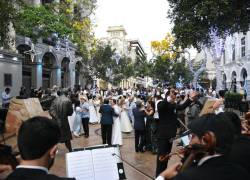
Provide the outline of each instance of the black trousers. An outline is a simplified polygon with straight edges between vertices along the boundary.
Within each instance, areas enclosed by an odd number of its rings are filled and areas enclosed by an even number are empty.
[[[168,162],[169,161],[165,161],[163,162],[159,161],[159,157],[162,155],[165,155],[170,153],[172,148],[172,143],[169,142],[169,139],[157,139],[157,143],[158,149],[157,156],[156,173],[156,177],[163,171],[167,168]]]
[[[82,118],[82,122],[83,128],[85,135],[85,136],[89,136],[89,118]]]
[[[136,152],[141,151],[143,151],[143,147],[145,146],[145,130],[135,130],[135,148]]]
[[[106,144],[111,145],[112,131],[112,124],[109,125],[101,124],[101,132],[102,136],[103,144]]]

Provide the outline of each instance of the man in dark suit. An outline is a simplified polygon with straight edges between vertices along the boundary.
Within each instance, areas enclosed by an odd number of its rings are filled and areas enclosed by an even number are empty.
[[[145,122],[144,118],[146,117],[146,115],[145,110],[143,108],[141,99],[136,102],[136,107],[137,108],[133,109],[134,122],[135,136],[135,151],[138,152],[144,152],[145,140],[145,129],[146,131]]]
[[[112,132],[113,116],[115,116],[115,114],[114,110],[109,104],[109,100],[105,98],[103,106],[102,104],[99,111],[100,114],[101,112],[101,122],[100,120],[101,125],[101,129],[103,144],[106,144],[111,145]]]
[[[202,151],[203,156],[195,160],[199,163],[190,167],[188,167],[179,173],[180,168],[182,164],[178,163],[174,164],[163,172],[161,174],[156,180],[168,179],[179,180],[233,180],[237,179],[241,180],[250,179],[248,172],[245,169],[238,165],[228,161],[227,156],[230,151],[234,138],[234,132],[233,125],[228,121],[226,115],[220,116],[213,114],[206,114],[201,117],[195,121],[191,122],[190,129],[191,133],[190,142],[190,146],[194,146],[199,147]]]
[[[34,117],[24,122],[23,122],[19,130],[17,139],[18,147],[20,151],[21,159],[20,165],[8,176],[6,180],[67,180],[75,180],[75,178],[65,178],[59,177],[55,175],[49,174],[48,171],[53,164],[56,155],[57,149],[57,145],[60,139],[61,134],[60,133],[60,129],[58,125],[53,121],[45,117]]]
[[[70,153],[72,150],[71,142],[72,136],[68,120],[68,116],[71,116],[73,112],[73,109],[71,100],[67,97],[68,95],[68,91],[69,90],[65,89],[60,93],[62,94],[53,101],[49,111],[54,120],[57,122],[61,130],[61,137],[60,141],[61,143],[65,143],[65,145],[69,151]]]
[[[192,98],[196,97],[198,93],[194,92],[193,92],[187,100],[182,104],[176,104],[175,99],[176,101],[176,96],[177,94],[174,89],[171,89],[168,97],[167,94],[165,98],[163,101],[159,102],[157,107],[158,109],[159,119],[156,133],[158,150],[157,154],[157,158],[156,175],[157,176],[164,170],[166,169],[168,161],[160,161],[160,158],[165,155],[170,153],[172,146],[172,142],[170,142],[170,139],[176,136],[177,126],[178,126],[177,115],[176,111],[185,109],[187,107],[192,103]]]

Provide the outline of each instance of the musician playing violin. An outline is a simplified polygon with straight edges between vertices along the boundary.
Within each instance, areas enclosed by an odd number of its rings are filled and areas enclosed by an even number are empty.
[[[191,135],[189,149],[191,149],[188,157],[185,162],[181,163],[181,162],[175,164],[171,166],[161,173],[157,180],[171,179],[176,180],[241,180],[245,180],[250,179],[248,172],[244,169],[236,164],[230,163],[226,157],[230,151],[233,141],[234,136],[234,132],[233,126],[231,122],[227,120],[225,115],[206,114],[194,121],[190,125]]]

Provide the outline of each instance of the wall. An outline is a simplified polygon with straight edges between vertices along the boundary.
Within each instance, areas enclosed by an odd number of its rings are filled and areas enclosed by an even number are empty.
[[[7,73],[12,74],[12,86],[10,87],[11,89],[11,96],[15,96],[19,95],[19,91],[21,86],[22,86],[22,69],[21,62],[10,62],[9,60],[5,59],[0,59],[0,91],[1,95],[2,93],[6,87],[4,85],[4,74]],[[2,101],[1,98],[0,101]]]

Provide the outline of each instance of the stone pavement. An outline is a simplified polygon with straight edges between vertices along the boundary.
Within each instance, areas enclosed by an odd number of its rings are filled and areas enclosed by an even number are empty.
[[[129,134],[123,134],[123,146],[120,147],[122,158],[141,171],[152,177],[154,177],[155,172],[156,160],[156,156],[149,152],[141,153],[136,153],[134,149],[134,137],[133,133]],[[98,124],[94,125],[90,125],[90,134],[89,138],[82,137],[73,139],[72,144],[73,148],[78,148],[102,144],[102,142],[100,134],[100,126],[101,125]],[[65,153],[67,153],[67,149],[65,148],[64,144],[60,144],[59,147],[59,151],[56,158],[55,163],[51,170],[51,172],[55,174],[61,176],[65,176],[66,174],[65,163]],[[128,180],[148,180],[151,179],[145,176],[125,163],[124,164],[124,165],[126,176]]]
[[[138,172],[141,171],[151,177],[154,177],[155,173],[156,165],[156,155],[154,155],[150,152],[136,153],[134,149],[134,133],[126,134],[123,133],[123,146],[120,147],[121,155],[123,159],[139,170],[139,171],[136,170],[132,167],[128,165],[124,162],[125,173],[128,180],[147,180],[152,179]],[[91,146],[98,145],[102,144],[100,133],[101,133],[99,124],[94,125],[89,125],[90,129],[90,134],[89,138],[82,137],[73,139],[72,144],[73,148],[79,148]],[[59,149],[54,165],[50,171],[50,172],[59,176],[66,176],[66,170],[65,153],[68,152],[64,144],[59,144]],[[12,137],[5,142],[10,145],[16,149],[16,138]],[[177,161],[175,156],[170,162],[170,164]]]

